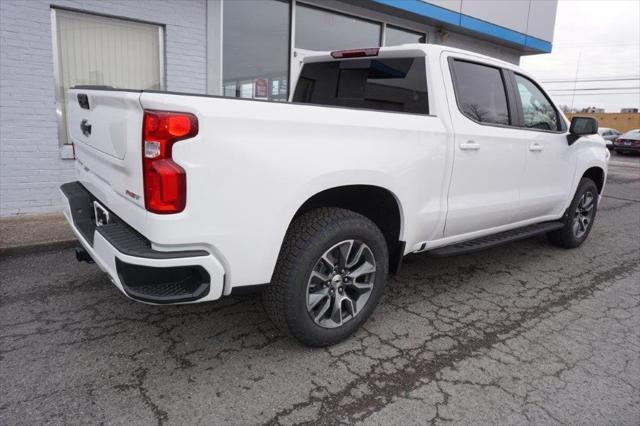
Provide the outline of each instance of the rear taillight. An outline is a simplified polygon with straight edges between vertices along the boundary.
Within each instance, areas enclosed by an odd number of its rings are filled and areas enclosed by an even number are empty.
[[[149,110],[145,110],[143,125],[143,170],[145,201],[145,206],[148,211],[160,214],[167,214],[178,213],[184,210],[186,203],[186,174],[184,169],[172,160],[172,147],[175,142],[193,137],[198,134],[198,120],[193,114],[187,113]]]
[[[363,57],[378,56],[379,52],[379,48],[364,48],[362,49],[357,49],[337,51],[332,51],[331,56],[336,59],[350,58]]]

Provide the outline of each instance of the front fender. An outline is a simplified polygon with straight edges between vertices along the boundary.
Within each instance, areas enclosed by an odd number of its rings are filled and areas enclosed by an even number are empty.
[[[581,138],[573,145],[576,150],[577,160],[577,165],[572,187],[571,195],[565,204],[564,209],[568,208],[578,187],[580,181],[588,170],[595,167],[602,169],[604,176],[603,186],[600,192],[600,198],[604,191],[608,170],[608,161],[611,155],[606,147],[606,143],[602,137],[598,135],[589,135]]]

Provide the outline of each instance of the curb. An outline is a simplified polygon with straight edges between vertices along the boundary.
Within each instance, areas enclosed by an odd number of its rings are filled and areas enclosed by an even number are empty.
[[[46,251],[60,250],[74,247],[80,244],[78,240],[74,239],[64,240],[45,242],[5,247],[0,247],[0,257],[7,257],[19,255],[24,255]]]

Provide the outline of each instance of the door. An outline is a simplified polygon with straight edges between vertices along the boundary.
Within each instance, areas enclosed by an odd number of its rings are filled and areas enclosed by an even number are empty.
[[[518,73],[509,73],[515,89],[515,103],[519,113],[521,130],[517,132],[519,143],[526,148],[526,160],[520,194],[520,203],[515,217],[516,221],[561,215],[569,199],[576,166],[576,159],[573,146],[568,145],[566,135],[566,125],[556,109],[541,88],[532,80]]]
[[[525,164],[526,148],[517,137],[521,130],[511,127],[515,117],[515,110],[507,102],[508,75],[497,66],[478,62],[457,55],[442,62],[444,76],[451,75],[451,81],[446,81],[448,101],[455,135],[454,161],[448,197],[448,209],[444,236],[449,237],[492,228],[512,223],[519,200],[520,181]]]

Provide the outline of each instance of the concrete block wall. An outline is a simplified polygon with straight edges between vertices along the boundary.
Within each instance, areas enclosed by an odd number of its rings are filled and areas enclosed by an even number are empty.
[[[60,159],[57,127],[50,10],[51,6],[157,23],[165,26],[166,65],[166,86],[168,90],[198,93],[206,93],[206,0],[1,0],[0,5],[0,216],[54,211],[59,208],[58,185],[74,179],[73,161]]]

